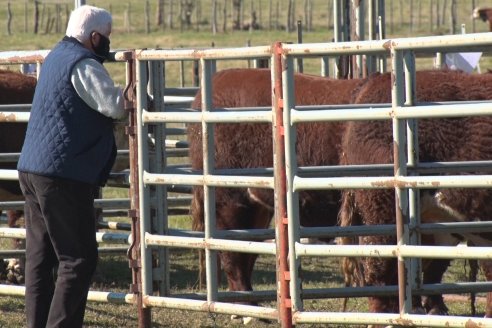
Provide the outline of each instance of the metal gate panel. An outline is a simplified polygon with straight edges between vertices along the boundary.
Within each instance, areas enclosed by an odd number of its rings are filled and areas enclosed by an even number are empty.
[[[340,178],[334,177],[299,177],[296,172],[307,169],[297,167],[293,146],[295,142],[295,124],[300,122],[349,120],[392,119],[396,126],[395,135],[400,135],[394,140],[401,143],[405,130],[410,136],[416,133],[411,120],[424,117],[461,117],[466,110],[467,115],[491,115],[490,103],[456,104],[416,106],[411,102],[403,103],[403,95],[411,96],[414,89],[412,76],[414,68],[413,50],[432,52],[437,50],[460,51],[490,48],[492,37],[482,34],[467,35],[328,44],[283,45],[272,47],[274,55],[281,54],[283,97],[279,101],[285,110],[282,119],[286,139],[287,195],[289,231],[289,249],[296,251],[296,257],[292,256],[289,275],[291,281],[290,292],[293,310],[293,322],[287,323],[282,320],[282,325],[287,327],[293,323],[330,323],[419,324],[440,327],[452,322],[456,326],[463,327],[472,320],[475,324],[489,324],[490,320],[477,318],[421,316],[408,314],[409,300],[412,293],[420,295],[435,287],[423,285],[400,290],[401,314],[390,314],[304,312],[300,294],[300,282],[297,271],[299,256],[397,256],[402,259],[429,256],[424,254],[431,248],[434,253],[432,257],[457,258],[490,258],[491,250],[488,246],[464,250],[454,247],[436,248],[408,245],[409,232],[399,219],[401,242],[397,245],[362,249],[351,247],[302,245],[299,236],[310,231],[294,225],[297,212],[297,192],[304,189],[385,188],[397,188],[406,202],[398,205],[404,213],[409,207],[415,217],[416,196],[405,196],[409,188],[434,188],[436,183],[443,187],[490,187],[492,180],[490,175],[470,176],[452,175],[445,176],[433,175],[424,177],[411,175],[421,170],[431,170],[443,166],[451,170],[461,166],[475,165],[486,167],[490,163],[431,163],[419,164],[406,168],[409,163],[402,161],[395,166],[395,174],[362,178],[358,176]],[[393,57],[393,65],[397,83],[393,91],[393,104],[371,106],[365,109],[358,106],[330,106],[299,110],[292,95],[294,58],[305,56],[330,56],[348,54],[366,54],[383,55],[391,53]],[[251,186],[273,187],[273,183],[261,177],[244,177],[240,175],[221,175],[213,172],[213,162],[204,152],[204,175],[153,173],[144,170],[140,175],[143,180],[142,186],[156,184],[177,184],[204,185],[206,189],[206,206],[208,227],[203,237],[187,239],[174,236],[157,236],[146,232],[143,236],[142,252],[148,251],[145,246],[164,245],[170,247],[207,248],[207,265],[215,267],[215,250],[239,250],[245,246],[258,246],[258,253],[272,254],[272,247],[248,242],[247,244],[214,238],[229,233],[214,230],[214,188],[228,186],[246,187]],[[204,96],[203,111],[199,113],[168,112],[158,113],[146,111],[145,105],[141,105],[142,125],[150,123],[185,122],[201,123],[204,131],[204,151],[213,149],[213,124],[222,122],[255,121],[269,122],[271,114],[265,112],[241,113],[234,111],[217,114],[211,111],[210,73],[214,70],[216,60],[243,57],[265,56],[271,49],[239,49],[179,50],[175,51],[145,50],[138,52],[139,61],[195,59],[199,58],[202,64],[202,92]],[[207,290],[207,302],[185,301],[172,298],[159,298],[148,295],[144,297],[147,305],[184,308],[221,313],[231,313],[228,305],[217,301],[215,270],[209,269],[207,273],[208,280],[214,282]],[[363,234],[385,233],[395,227],[356,227],[345,229],[335,228],[321,228],[315,235],[348,233]],[[332,295],[364,295],[397,291],[398,286],[334,289]],[[471,228],[472,223],[451,223],[438,227],[431,224],[421,224],[422,231]],[[241,315],[251,315],[266,318],[275,315],[272,308],[260,314],[257,310],[245,308]],[[405,286],[405,267],[414,266],[402,261],[400,265],[400,286]],[[413,140],[408,149],[396,149],[400,158],[405,159],[417,140]],[[441,289],[463,291],[471,286],[466,284],[455,284]],[[391,166],[384,165],[379,168],[367,166],[361,169],[367,171],[383,170],[387,173]],[[471,290],[491,289],[491,283],[478,283]],[[490,228],[489,224],[482,222],[472,229]],[[318,297],[316,291],[304,291],[302,295]],[[408,78],[402,81],[403,70]],[[348,169],[335,167],[332,171]]]
[[[149,160],[145,146],[140,148],[141,142],[139,142],[139,158],[138,163],[140,194],[141,245],[143,278],[142,285],[144,306],[159,306],[194,309],[215,313],[236,313],[268,319],[278,319],[277,309],[251,306],[241,306],[219,302],[219,295],[217,285],[217,251],[222,250],[275,254],[276,250],[275,244],[268,243],[222,239],[229,234],[215,230],[215,187],[231,187],[235,188],[254,187],[274,189],[274,178],[270,177],[243,175],[248,171],[234,174],[222,174],[223,170],[215,170],[212,156],[214,147],[213,142],[213,127],[215,123],[255,122],[272,123],[272,108],[245,112],[240,109],[217,113],[212,111],[211,94],[211,75],[215,70],[217,60],[253,58],[269,58],[271,54],[271,47],[250,47],[234,49],[176,50],[147,50],[137,51],[137,110],[137,132],[140,139],[144,138],[147,133],[147,125],[177,122],[201,123],[203,132],[204,166],[203,175],[191,174],[174,170],[170,173],[149,171]],[[147,188],[152,185],[185,185],[204,186],[205,194],[205,214],[206,226],[203,237],[189,237],[151,234],[149,229],[150,211]],[[206,253],[207,301],[152,296],[152,270],[149,259],[151,250],[159,246],[204,249]],[[146,69],[153,61],[172,61],[175,60],[199,60],[201,64],[201,71],[203,103],[201,112],[175,112],[171,109],[164,108],[164,111],[148,111],[145,93]],[[222,298],[230,298],[227,293],[220,293]]]
[[[482,319],[457,317],[421,316],[408,314],[411,307],[410,300],[414,287],[405,282],[410,279],[406,276],[406,270],[412,265],[404,260],[408,258],[429,256],[435,258],[478,258],[489,259],[492,253],[492,247],[478,247],[468,248],[464,253],[460,247],[448,248],[433,247],[431,256],[425,254],[429,249],[424,246],[409,246],[409,230],[402,215],[407,215],[408,207],[419,205],[414,201],[408,202],[407,192],[411,188],[431,188],[437,184],[441,187],[453,188],[462,187],[469,188],[478,187],[491,188],[492,175],[470,176],[408,176],[406,157],[412,152],[416,140],[410,140],[408,149],[395,147],[395,170],[393,176],[356,177],[313,177],[306,178],[298,176],[294,149],[295,141],[295,132],[286,132],[290,139],[286,144],[287,163],[290,169],[287,173],[289,210],[295,216],[298,212],[297,192],[306,189],[354,189],[395,188],[401,202],[397,206],[397,213],[398,244],[394,246],[352,246],[348,247],[303,245],[299,241],[299,228],[295,223],[298,217],[289,217],[290,227],[289,237],[294,239],[289,242],[296,255],[291,261],[291,290],[295,312],[293,316],[295,323],[388,324],[406,325],[449,326],[464,327],[472,322],[478,325],[490,325],[492,319]],[[468,51],[482,47],[489,49],[492,41],[489,35],[483,34],[468,35],[384,40],[378,45],[391,52],[394,82],[392,92],[393,103],[389,110],[383,106],[377,105],[375,111],[360,109],[337,109],[332,106],[326,110],[296,111],[293,95],[293,59],[309,53],[319,55],[348,53],[352,54],[377,52],[378,42],[354,42],[332,46],[327,44],[301,45],[283,45],[284,77],[284,93],[289,113],[284,113],[286,129],[300,122],[334,120],[393,119],[393,134],[395,144],[405,144],[405,129],[411,138],[416,133],[411,119],[407,127],[404,120],[422,117],[453,117],[492,114],[491,102],[481,103],[445,105],[414,107],[412,101],[403,104],[403,95],[407,94],[407,99],[412,99],[414,90],[414,50],[432,52],[437,50],[456,51]],[[401,313],[392,315],[385,314],[349,313],[327,313],[321,312],[311,313],[303,311],[298,276],[295,272],[299,266],[298,258],[307,254],[322,256],[359,256],[398,257],[399,261],[399,296]],[[481,287],[490,291],[491,284],[487,283]],[[373,293],[378,287],[370,287]],[[406,80],[402,79],[405,70]],[[419,166],[410,159],[411,164]]]

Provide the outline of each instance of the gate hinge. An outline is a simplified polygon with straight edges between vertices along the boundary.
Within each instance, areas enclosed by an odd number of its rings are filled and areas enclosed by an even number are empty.
[[[136,109],[134,105],[132,100],[124,99],[124,109],[130,113],[132,113]]]
[[[134,136],[136,133],[136,127],[132,126],[126,126],[125,129],[125,134],[130,136]]]
[[[129,209],[128,212],[128,217],[131,218],[139,218],[139,211],[138,211],[135,209]]]
[[[127,262],[129,262],[129,268],[134,269],[136,269],[141,268],[141,264],[139,260],[135,260],[131,259]]]
[[[283,126],[278,126],[278,129],[280,136],[285,136],[285,130]]]
[[[278,98],[277,105],[279,108],[284,108],[284,103],[283,98]]]
[[[138,284],[130,284],[130,287],[129,288],[131,293],[135,294],[140,293],[140,289]]]

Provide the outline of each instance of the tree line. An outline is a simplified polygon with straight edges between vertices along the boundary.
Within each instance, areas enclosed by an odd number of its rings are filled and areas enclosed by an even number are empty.
[[[367,0],[335,0],[329,1],[311,0],[144,0],[143,5],[130,1],[124,5],[123,19],[124,30],[128,32],[136,31],[149,33],[159,30],[184,30],[210,31],[214,33],[223,33],[236,30],[283,30],[293,33],[297,28],[300,21],[304,32],[309,32],[316,28],[331,29],[334,23],[333,15],[334,1],[353,3],[371,3]],[[410,35],[417,29],[424,30],[424,24],[428,24],[428,32],[432,34],[437,32],[453,34],[460,33],[460,19],[468,21],[474,7],[481,5],[479,0],[465,0],[467,8],[458,10],[458,0],[389,0],[385,6],[387,31],[392,34],[397,30],[407,30]],[[13,34],[13,19],[25,19],[23,32],[44,33],[63,33],[74,1],[62,0],[46,0],[44,1],[25,1],[22,15],[17,1],[15,17],[12,6],[16,1],[7,1],[7,35]],[[112,2],[108,1],[110,5],[106,8],[114,14]],[[468,32],[475,32],[475,21],[472,25]]]

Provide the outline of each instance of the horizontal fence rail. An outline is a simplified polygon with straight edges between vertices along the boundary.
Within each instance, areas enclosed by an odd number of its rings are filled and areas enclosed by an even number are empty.
[[[386,120],[390,118],[406,119],[417,118],[461,117],[490,115],[492,108],[492,102],[481,102],[483,103],[473,102],[475,103],[457,104],[447,104],[443,103],[438,105],[426,104],[420,104],[416,106],[393,107],[373,105],[360,105],[360,107],[347,109],[337,109],[341,106],[317,107],[322,109],[308,110],[303,110],[291,109],[291,123],[329,121],[352,120]]]
[[[398,187],[405,188],[420,188],[424,189],[447,188],[488,188],[492,187],[492,175],[475,175],[471,176],[458,175],[454,176],[421,176],[377,177],[355,177],[325,178],[310,178],[294,177],[293,191],[308,189],[382,189]]]

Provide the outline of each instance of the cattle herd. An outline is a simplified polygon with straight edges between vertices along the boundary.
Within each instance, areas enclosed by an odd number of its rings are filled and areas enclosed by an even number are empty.
[[[392,129],[390,121],[367,121],[363,122],[320,122],[298,124],[296,150],[298,166],[309,166],[392,163],[393,149]],[[322,191],[302,191],[299,196],[300,222],[302,226],[369,225],[395,223],[394,190],[365,191],[357,190],[326,190]],[[492,117],[468,117],[464,118],[432,119],[421,120],[419,124],[419,145],[420,161],[457,161],[490,159],[492,154]],[[391,102],[391,75],[386,73],[359,80],[338,80],[299,74],[294,77],[296,105],[337,104],[371,104]],[[215,124],[215,168],[250,168],[269,167],[273,166],[272,131],[270,125],[254,123]],[[273,214],[273,191],[258,189],[216,188],[216,220],[218,229],[247,229],[264,228],[269,225]],[[416,73],[416,99],[421,102],[492,100],[492,74],[469,74],[447,70],[429,70]],[[234,69],[215,73],[213,80],[212,106],[216,108],[271,106],[271,79],[269,70]],[[426,199],[422,222],[489,220],[492,208],[492,193],[488,189],[438,189],[423,194]],[[252,290],[251,277],[256,255],[241,253],[220,252],[220,260],[231,291]],[[345,268],[361,268],[357,274],[351,270],[345,273],[361,278],[355,282],[361,285],[394,285],[397,281],[395,260],[376,258],[359,259],[361,264]],[[490,245],[489,235],[445,235],[424,237],[424,242],[430,245],[453,244],[465,239],[477,245]],[[188,131],[191,165],[196,170],[202,170],[201,125],[190,125]],[[447,309],[440,294],[413,301],[416,313],[446,313]],[[195,229],[204,230],[203,190],[200,186],[193,189],[191,212]],[[423,283],[439,282],[450,261],[444,260],[425,261]],[[370,310],[374,312],[398,312],[397,297],[369,297]],[[380,244],[395,244],[395,236],[367,236],[356,240],[340,239],[343,243]],[[486,278],[490,281],[492,274],[485,260],[482,264]],[[202,98],[198,94],[192,106],[199,110]],[[486,315],[492,315],[489,296]]]
[[[390,121],[366,121],[301,123],[296,126],[297,134],[296,151],[298,166],[319,166],[365,164],[387,164],[393,162],[393,141]],[[390,224],[395,224],[395,197],[393,189],[368,190],[332,190],[302,191],[299,195],[301,225],[308,227]],[[468,161],[489,160],[492,156],[492,116],[419,120],[419,162],[445,161]],[[391,75],[387,74],[375,74],[365,79],[338,80],[303,74],[294,75],[296,105],[391,103]],[[273,166],[272,127],[265,123],[216,124],[214,131],[215,153],[215,168],[267,168]],[[216,188],[216,215],[217,229],[245,229],[268,228],[274,212],[274,191],[254,188]],[[422,222],[459,222],[488,220],[492,215],[492,191],[488,189],[438,189],[422,192]],[[492,100],[492,74],[470,74],[446,70],[429,70],[416,73],[416,100],[422,102]],[[229,69],[215,73],[213,79],[213,108],[271,106],[271,77],[269,69]],[[355,265],[347,265],[345,275],[355,277],[352,281],[359,285],[393,285],[397,283],[395,259],[373,258],[360,258]],[[233,291],[252,291],[252,272],[257,255],[244,253],[219,252],[220,262],[227,279],[229,289]],[[36,79],[28,77],[13,77],[16,73],[0,71],[0,104],[30,103]],[[19,153],[26,124],[0,123],[0,153]],[[479,246],[490,245],[492,235],[482,234],[424,235],[423,243],[430,245],[454,245],[464,240]],[[194,170],[203,170],[201,124],[189,124],[188,136],[191,165]],[[195,230],[204,230],[204,196],[202,187],[194,187],[190,212]],[[415,313],[446,313],[447,309],[441,295],[414,299]],[[450,261],[444,260],[424,261],[423,283],[439,282]],[[369,297],[369,309],[374,312],[398,312],[398,303],[395,297]],[[395,236],[368,236],[355,239],[339,238],[341,243],[380,244],[395,245]],[[0,192],[1,200],[19,200],[22,194],[14,182],[1,181]],[[492,265],[484,260],[482,266],[486,279],[492,281]],[[9,211],[9,225],[14,226],[19,212]],[[486,317],[492,316],[492,300],[489,294],[486,311]],[[201,97],[199,92],[191,106],[200,110]],[[0,168],[12,168],[15,163],[0,163]]]

